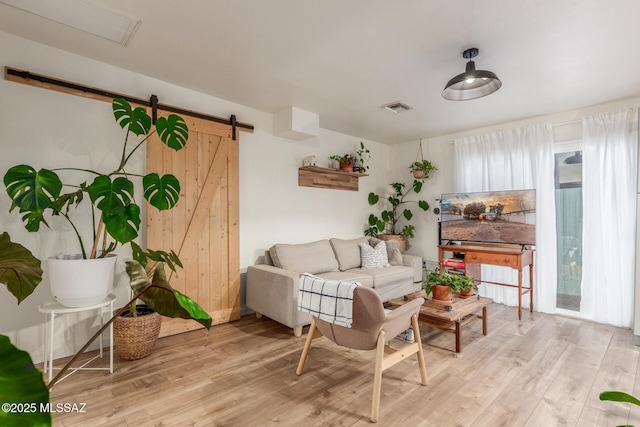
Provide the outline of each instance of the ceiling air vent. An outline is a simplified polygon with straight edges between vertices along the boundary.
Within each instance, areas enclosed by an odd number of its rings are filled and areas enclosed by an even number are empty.
[[[410,106],[399,101],[397,101],[387,104],[386,104],[380,107],[381,109],[391,113],[396,114],[402,113],[410,110],[414,108]]]

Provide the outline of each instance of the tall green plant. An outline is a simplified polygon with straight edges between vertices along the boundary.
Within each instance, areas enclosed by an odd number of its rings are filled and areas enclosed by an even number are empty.
[[[181,183],[171,174],[161,176],[153,172],[143,176],[126,172],[126,167],[133,154],[143,146],[155,132],[163,144],[177,151],[185,147],[188,137],[188,128],[184,120],[176,115],[158,118],[155,125],[143,107],[133,108],[124,98],[113,99],[112,108],[115,121],[126,131],[119,162],[113,170],[107,173],[76,167],[38,170],[32,166],[21,164],[10,168],[4,176],[4,185],[12,202],[11,211],[17,208],[28,231],[37,232],[42,224],[49,226],[45,217],[47,213],[65,218],[72,227],[76,235],[83,258],[103,256],[112,251],[120,244],[126,244],[137,238],[139,234],[141,208],[135,201],[133,177],[141,179],[145,198],[151,205],[160,210],[171,209],[178,201]],[[93,227],[91,251],[88,255],[87,246],[77,225],[72,209],[87,199],[90,201]],[[78,171],[88,175],[89,179],[78,183],[63,182],[57,172]],[[134,250],[140,262],[145,262],[143,253]],[[101,240],[103,245],[99,254],[97,249]],[[139,140],[130,141],[131,135]],[[63,192],[66,187],[72,191]]]
[[[415,216],[412,211],[408,206],[415,204],[423,211],[429,211],[429,204],[423,200],[414,201],[404,199],[412,192],[419,194],[423,186],[423,181],[419,180],[414,180],[412,185],[405,190],[405,183],[393,183],[391,185],[395,193],[383,199],[387,204],[387,208],[381,212],[380,216],[371,214],[368,219],[369,228],[365,230],[365,236],[376,237],[379,233],[392,234],[400,234],[410,238],[414,238],[415,226],[411,224],[404,225],[402,229],[398,229],[399,222],[403,219],[408,222]],[[372,192],[368,194],[368,203],[373,206],[377,204],[382,198],[376,194]]]

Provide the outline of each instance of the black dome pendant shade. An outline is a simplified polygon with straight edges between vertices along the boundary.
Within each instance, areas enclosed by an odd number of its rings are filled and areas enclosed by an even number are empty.
[[[480,70],[475,70],[475,63],[471,59],[477,56],[479,52],[479,48],[471,48],[463,51],[463,57],[469,60],[466,66],[466,71],[450,80],[449,81],[442,93],[443,98],[456,101],[476,99],[490,94],[498,90],[502,84],[496,74],[490,71]]]

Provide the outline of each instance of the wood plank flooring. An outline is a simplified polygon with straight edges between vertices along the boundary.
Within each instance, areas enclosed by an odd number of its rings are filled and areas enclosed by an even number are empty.
[[[306,336],[295,338],[291,330],[269,319],[245,316],[241,320],[213,327],[210,331],[195,331],[160,339],[150,357],[138,361],[124,362],[115,357],[115,371],[112,375],[99,371],[79,371],[54,387],[51,396],[52,403],[86,403],[85,413],[53,413],[55,426],[369,426],[375,352],[348,351],[338,347],[325,338],[314,341],[302,376],[296,376],[295,371]],[[418,364],[413,357],[384,372],[379,425],[384,426],[612,426],[630,423],[640,426],[640,408],[627,404],[599,401],[598,394],[605,390],[621,390],[640,395],[639,347],[634,346],[632,330],[539,313],[524,313],[520,322],[515,308],[492,304],[489,308],[489,334],[482,336],[480,320],[463,328],[462,353],[454,354],[454,335],[422,326],[421,332],[429,381],[427,386],[420,386]],[[107,359],[101,359],[98,363],[108,367]]]

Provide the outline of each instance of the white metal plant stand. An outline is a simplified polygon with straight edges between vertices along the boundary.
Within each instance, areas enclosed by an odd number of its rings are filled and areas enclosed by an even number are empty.
[[[49,316],[45,325],[45,349],[44,374],[48,373],[48,381],[52,381],[52,374],[54,369],[62,369],[53,367],[53,346],[55,327],[55,317],[58,315],[96,310],[96,314],[100,320],[100,328],[104,325],[103,311],[107,309],[110,316],[112,315],[114,310],[113,305],[116,298],[115,294],[109,294],[103,301],[86,307],[66,307],[54,300],[46,302],[38,306],[38,311]],[[109,368],[89,368],[85,366],[99,357],[103,358],[103,333],[99,338],[99,354],[95,356],[78,367],[69,369],[69,373],[63,377],[60,381],[79,370],[108,370],[113,374],[113,323],[109,327]]]

